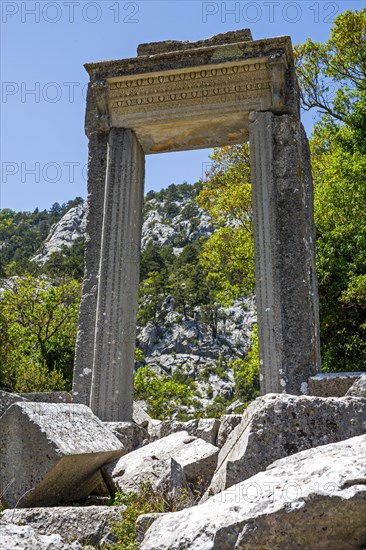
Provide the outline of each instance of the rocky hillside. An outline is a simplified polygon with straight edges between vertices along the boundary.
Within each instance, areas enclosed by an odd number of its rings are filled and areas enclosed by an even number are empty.
[[[157,373],[172,375],[182,380],[190,379],[196,382],[196,390],[200,406],[204,408],[215,402],[231,402],[234,398],[234,375],[231,361],[245,357],[251,342],[251,332],[256,319],[254,297],[242,297],[226,307],[219,306],[198,262],[198,255],[204,243],[215,230],[207,213],[197,206],[195,198],[200,189],[200,183],[194,184],[172,185],[158,192],[150,191],[145,198],[140,281],[140,302],[137,337],[138,358],[137,367],[147,366]],[[51,228],[47,237],[32,256],[32,263],[55,275],[65,267],[65,261],[77,263],[82,266],[83,238],[86,223],[87,203],[76,200]]]
[[[196,295],[196,290],[203,282],[199,279],[193,281],[192,295],[183,296],[184,304],[176,292],[176,285],[190,285],[184,277],[184,268],[191,265],[191,252],[196,252],[214,231],[209,215],[196,205],[195,198],[200,189],[200,183],[193,185],[172,185],[159,192],[148,192],[145,201],[142,234],[142,245],[140,307],[137,337],[137,346],[141,353],[138,365],[149,366],[159,374],[178,374],[183,377],[188,376],[196,382],[199,393],[199,400],[204,408],[215,400],[232,400],[234,396],[234,376],[231,362],[236,359],[243,359],[248,349],[253,325],[256,321],[254,297],[243,297],[227,307],[221,307],[206,296],[202,298]],[[35,257],[36,261],[44,263],[55,252],[60,252],[63,246],[70,247],[83,233],[85,225],[86,203],[73,207],[53,228],[40,254]],[[174,275],[165,264],[174,263],[182,272],[182,279],[172,281]],[[173,282],[164,289],[154,279],[156,273],[164,273],[164,278]],[[164,254],[168,261],[159,262]]]

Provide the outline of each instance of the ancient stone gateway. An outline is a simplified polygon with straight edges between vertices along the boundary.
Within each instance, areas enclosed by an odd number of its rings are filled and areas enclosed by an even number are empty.
[[[86,272],[80,309],[73,391],[75,401],[89,404],[96,415],[104,421],[130,420],[132,414],[134,358],[144,177],[144,155],[242,143],[250,139],[254,219],[256,286],[259,328],[262,392],[306,393],[308,377],[316,373],[320,365],[317,290],[315,267],[312,184],[308,143],[300,121],[298,90],[294,67],[291,40],[285,37],[253,41],[249,29],[222,34],[194,43],[173,41],[139,45],[137,58],[86,64],[90,78],[87,101],[86,132],[89,138],[89,205],[86,252]]]

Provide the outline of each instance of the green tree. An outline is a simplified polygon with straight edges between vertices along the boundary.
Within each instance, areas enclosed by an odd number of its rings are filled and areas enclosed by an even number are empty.
[[[216,149],[212,156],[212,165],[207,175],[207,179],[203,184],[202,189],[197,198],[197,203],[209,213],[216,228],[215,234],[204,244],[200,260],[202,267],[206,270],[208,279],[217,290],[218,301],[226,303],[239,295],[247,294],[254,290],[254,253],[252,223],[252,213],[250,175],[250,157],[248,144]]]
[[[321,332],[321,346],[323,369],[328,371],[351,370],[363,370],[366,358],[366,321],[365,316],[366,294],[365,289],[366,267],[366,223],[365,219],[366,203],[366,9],[357,12],[346,11],[336,18],[328,43],[318,44],[309,40],[296,50],[297,66],[304,109],[316,108],[320,114],[320,118],[314,129],[311,141],[312,162],[314,182],[314,205],[317,240],[317,269],[319,289]]]
[[[165,375],[160,376],[149,367],[140,367],[135,375],[134,390],[135,399],[140,400],[144,400],[147,404],[147,412],[154,418],[162,420],[176,416],[177,419],[187,420],[182,407],[193,407],[195,403],[195,384],[193,380],[188,384],[186,379],[184,383],[174,380],[174,377]]]
[[[140,302],[138,312],[138,322],[143,325],[147,324],[148,322],[152,322],[157,325],[163,321],[165,314],[162,307],[167,296],[166,281],[166,276],[164,272],[152,271],[147,278],[144,279],[140,284]]]
[[[249,402],[259,396],[259,361],[258,338],[258,329],[257,325],[254,325],[252,335],[252,343],[245,359],[237,359],[231,362],[230,363],[230,367],[234,369],[235,389],[235,396],[244,403]]]
[[[353,129],[360,146],[364,149],[366,145],[364,141],[366,128],[365,122],[366,76],[366,9],[358,11],[345,11],[336,18],[331,33],[330,39],[324,44],[317,43],[310,40],[295,49],[297,71],[303,108],[307,110],[316,108],[321,115],[327,115],[322,119],[345,124]]]
[[[85,238],[80,237],[74,241],[71,247],[64,245],[62,246],[60,251],[54,251],[44,265],[43,268],[39,268],[42,272],[52,277],[66,277],[80,281],[82,280],[84,272],[84,258]]]
[[[8,391],[45,391],[70,389],[76,333],[79,298],[79,284],[75,281],[64,281],[57,285],[45,278],[39,280],[27,275],[4,282],[6,290],[2,293],[0,303],[0,329],[1,337],[0,360],[0,387]]]

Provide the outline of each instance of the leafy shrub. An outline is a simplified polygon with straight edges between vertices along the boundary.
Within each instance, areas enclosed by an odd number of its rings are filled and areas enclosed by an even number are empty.
[[[194,406],[194,396],[195,384],[192,380],[189,385],[174,380],[172,376],[164,375],[160,376],[149,367],[143,367],[137,370],[135,377],[135,399],[146,401],[148,414],[154,418],[162,420],[172,418],[182,419],[183,412],[182,407],[189,407]]]
[[[236,397],[244,403],[246,403],[253,400],[260,395],[259,388],[259,364],[258,341],[258,330],[257,325],[254,325],[252,335],[252,344],[245,359],[238,359],[230,362],[229,364],[234,371],[235,387],[235,391]]]
[[[13,392],[70,390],[71,385],[80,293],[77,281],[64,281],[56,285],[45,278],[39,279],[27,275],[3,283],[7,289],[2,293],[0,301],[0,388]]]
[[[117,542],[112,546],[108,547],[118,550],[137,550],[139,546],[137,538],[136,521],[141,514],[155,513],[174,512],[194,504],[194,500],[188,491],[182,489],[178,497],[174,497],[162,491],[157,491],[153,489],[150,483],[144,483],[140,485],[140,491],[137,493],[125,493],[121,492],[117,493],[113,504],[117,506],[123,505],[127,508],[121,515],[121,522],[113,522],[113,527],[112,531],[117,538]]]

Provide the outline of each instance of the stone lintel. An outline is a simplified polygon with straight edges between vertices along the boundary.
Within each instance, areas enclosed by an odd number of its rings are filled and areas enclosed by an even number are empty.
[[[105,124],[112,127],[133,129],[145,154],[204,148],[242,143],[248,140],[249,116],[250,111],[271,111],[277,114],[298,114],[297,86],[290,37],[283,37],[253,41],[233,32],[230,43],[214,43],[214,38],[191,44],[188,48],[174,51],[163,51],[157,47],[158,53],[129,59],[90,64],[85,65],[91,79],[89,99],[92,103],[92,111],[97,113],[97,120],[93,119],[99,129]],[[86,128],[89,136],[90,126],[87,120]],[[170,43],[164,43],[167,49]]]
[[[246,41],[253,40],[250,29],[240,29],[242,30],[233,31],[217,34],[210,38],[197,41],[181,41],[171,40],[147,43],[140,44],[137,49],[138,56],[149,55],[155,55],[161,53],[183,50],[193,49],[203,47],[215,46],[224,44],[228,44]]]

